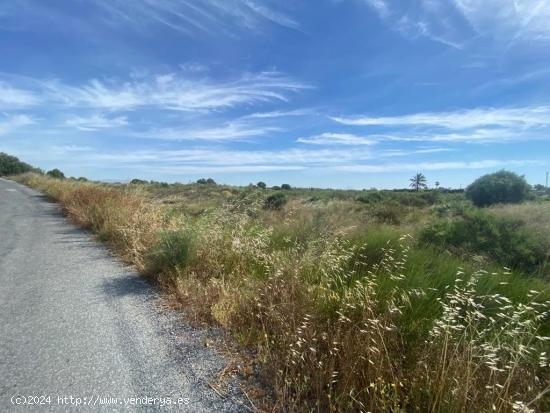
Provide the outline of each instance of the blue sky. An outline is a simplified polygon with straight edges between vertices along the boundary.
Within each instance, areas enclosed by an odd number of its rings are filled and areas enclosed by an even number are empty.
[[[448,187],[464,187],[479,175],[504,168],[524,174],[531,183],[544,183],[545,172],[550,169],[550,2],[535,0],[428,0],[406,1],[370,0],[73,0],[11,0],[0,3],[0,149],[45,169],[59,167],[69,175],[121,180],[135,178],[188,182],[204,176],[229,184],[245,184],[262,180],[271,185],[286,183],[299,186],[354,188],[402,188],[416,171],[426,175],[431,186],[437,181]]]

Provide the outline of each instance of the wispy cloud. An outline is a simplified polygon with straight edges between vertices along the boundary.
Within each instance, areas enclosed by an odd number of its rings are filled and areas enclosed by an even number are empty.
[[[40,98],[33,93],[34,92],[18,89],[5,82],[0,81],[0,108],[5,109],[15,109],[28,107],[36,105],[40,102]]]
[[[398,116],[380,117],[363,116],[347,117],[330,117],[336,122],[347,125],[366,126],[415,126],[419,125],[426,126],[436,126],[451,129],[460,129],[487,126],[499,126],[503,127],[518,126],[535,126],[550,125],[550,106],[526,106],[528,107],[506,108],[477,108],[473,109],[448,112],[428,112]]]
[[[477,33],[505,42],[509,43],[521,40],[534,41],[550,41],[550,31],[547,24],[550,19],[550,3],[545,0],[522,1],[514,0],[486,0],[482,1],[472,0],[454,0],[453,2]]]
[[[298,171],[306,169],[304,166],[294,165],[252,165],[230,166],[183,166],[161,167],[156,168],[157,171],[162,173],[177,174],[200,174],[229,173],[251,173],[281,171]]]
[[[447,150],[443,148],[430,148],[407,151],[371,151],[359,148],[353,151],[335,148],[317,149],[307,149],[291,148],[280,150],[239,150],[217,147],[197,147],[186,149],[162,150],[139,150],[103,153],[86,151],[85,158],[87,163],[130,170],[143,169],[157,173],[181,174],[190,173],[233,173],[312,170],[330,170],[344,172],[371,173],[450,170],[487,169],[487,170],[504,167],[518,167],[534,165],[541,165],[542,161],[532,160],[486,159],[471,161],[450,161],[396,162],[380,163],[376,161],[397,156],[409,156],[420,153],[429,153]],[[77,156],[76,150],[71,156]]]
[[[550,18],[550,4],[545,0],[522,1],[514,0],[423,0],[412,2],[392,2],[388,0],[364,0],[379,16],[390,27],[408,38],[425,37],[460,50],[475,40],[479,41],[482,37],[498,43],[505,49],[513,43],[523,40],[530,42],[550,41],[550,33],[547,26]]]
[[[510,108],[479,108],[442,112],[427,112],[385,117],[363,116],[331,117],[335,122],[346,125],[368,127],[384,128],[384,134],[377,135],[382,140],[406,141],[463,142],[479,143],[490,142],[501,142],[513,140],[544,139],[550,135],[550,106],[526,106]]]
[[[297,139],[297,142],[301,143],[317,145],[374,145],[377,141],[371,137],[367,137],[346,133],[331,133],[328,132],[308,137],[302,137]]]
[[[142,132],[137,132],[132,135],[144,138],[174,141],[196,140],[203,141],[242,141],[253,137],[257,137],[280,131],[280,128],[275,127],[255,125],[238,121],[221,124],[220,126],[202,127],[186,127],[164,128],[155,128]]]
[[[176,150],[148,150],[97,154],[96,158],[103,161],[112,161],[133,163],[146,161],[187,166],[190,164],[206,166],[235,165],[298,165],[303,166],[337,164],[359,160],[372,159],[374,155],[371,151],[364,149],[353,151],[338,149],[309,149],[291,148],[280,150],[234,150],[225,148],[207,147]]]
[[[315,111],[312,109],[294,109],[296,110],[280,111],[260,112],[256,112],[244,117],[249,118],[258,118],[263,119],[278,118],[287,117],[302,116],[306,116],[315,114]]]
[[[41,82],[42,90],[48,100],[72,107],[88,107],[109,110],[131,110],[141,107],[155,107],[168,110],[193,111],[206,111],[230,108],[240,105],[249,105],[273,101],[288,101],[288,94],[310,88],[307,84],[294,80],[278,72],[262,72],[254,74],[246,74],[236,80],[223,82],[206,79],[193,80],[174,74],[168,74],[124,81],[103,81],[95,79],[81,86],[72,86],[56,81]]]
[[[185,149],[161,150],[140,150],[113,152],[98,152],[87,154],[87,159],[94,159],[100,163],[135,164],[163,165],[169,167],[179,167],[200,166],[204,167],[251,166],[282,166],[308,168],[350,165],[370,160],[431,153],[445,151],[445,148],[429,148],[406,150],[381,150],[373,151],[364,147],[359,147],[351,151],[347,148],[332,147],[328,148],[289,148],[278,150],[240,150],[214,146],[194,147]]]
[[[0,135],[5,135],[10,133],[22,127],[34,124],[37,122],[33,118],[27,115],[21,114],[17,114],[19,115],[14,115],[8,116],[3,119],[0,118]]]
[[[190,36],[194,36],[198,33],[205,33],[213,35],[224,33],[231,33],[239,29],[252,30],[257,30],[267,23],[271,23],[283,27],[300,30],[300,25],[283,10],[279,4],[264,0],[204,0],[200,2],[185,0],[121,0],[108,2],[101,0],[92,0],[102,13],[106,21],[118,26],[129,27],[139,30],[154,25],[161,25],[178,32]]]
[[[414,3],[414,8],[407,2],[391,2],[387,0],[364,0],[389,27],[403,35],[404,37],[413,39],[421,37],[425,37],[454,48],[461,49],[465,40],[464,35],[464,22],[451,1],[421,0]]]
[[[534,165],[538,165],[542,162],[533,160],[483,160],[479,161],[465,162],[460,161],[452,162],[431,162],[409,163],[368,164],[363,164],[336,166],[333,168],[341,171],[354,172],[375,173],[392,172],[424,171],[466,169],[490,169],[504,167]]]
[[[102,129],[115,128],[125,126],[128,124],[127,118],[123,116],[110,118],[102,114],[97,114],[87,117],[73,117],[66,120],[65,124],[83,131],[96,131]]]

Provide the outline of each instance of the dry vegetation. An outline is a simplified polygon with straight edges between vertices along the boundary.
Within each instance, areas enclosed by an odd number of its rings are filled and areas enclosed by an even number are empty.
[[[549,411],[550,374],[548,364],[550,290],[545,269],[538,269],[538,279],[517,270],[508,270],[484,251],[453,250],[416,241],[428,223],[437,220],[452,222],[460,219],[465,202],[460,195],[438,196],[416,194],[400,195],[327,191],[289,190],[289,202],[280,210],[266,210],[262,207],[269,191],[205,185],[109,185],[58,180],[32,174],[19,177],[19,181],[44,192],[59,202],[73,221],[97,234],[126,262],[134,264],[141,272],[155,278],[201,319],[220,324],[242,345],[254,350],[259,365],[275,391],[274,406],[283,411],[426,411],[439,412],[496,411]],[[532,227],[544,246],[549,237],[548,203],[493,208],[489,213],[499,217],[525,218],[527,230]],[[545,227],[538,224],[539,217],[546,217]]]

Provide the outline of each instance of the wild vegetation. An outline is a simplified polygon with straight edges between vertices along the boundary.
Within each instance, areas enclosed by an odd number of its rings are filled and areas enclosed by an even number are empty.
[[[21,161],[16,157],[0,152],[0,176],[16,175],[19,174],[33,171],[38,172],[38,170],[30,165]]]
[[[419,411],[446,412],[487,411],[505,412],[549,411],[550,373],[548,362],[550,326],[550,272],[547,264],[550,241],[550,202],[543,195],[526,203],[478,209],[459,191],[423,190],[420,184],[411,191],[346,191],[285,188],[269,189],[259,183],[242,189],[206,182],[185,185],[139,182],[111,185],[27,174],[15,178],[55,198],[74,222],[93,231],[125,261],[156,281],[198,320],[216,323],[226,329],[239,344],[254,351],[262,376],[273,389],[272,403],[281,411],[374,411],[378,412]]]

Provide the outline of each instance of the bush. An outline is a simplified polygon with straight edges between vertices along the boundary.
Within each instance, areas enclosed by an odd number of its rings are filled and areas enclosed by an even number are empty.
[[[136,185],[140,185],[147,184],[148,182],[144,180],[138,179],[132,179],[130,182],[130,184]]]
[[[538,240],[536,236],[528,231],[521,220],[493,216],[489,213],[478,210],[465,211],[461,217],[451,220],[440,221],[424,229],[421,235],[421,242],[447,247],[453,247],[474,254],[479,253],[484,254],[501,264],[526,271],[533,272],[542,267],[548,258],[548,252],[542,242]]]
[[[20,161],[17,157],[8,155],[4,153],[0,152],[0,176],[13,175],[34,171],[37,170],[30,165]]]
[[[287,198],[285,194],[280,192],[278,192],[267,197],[264,203],[264,207],[267,209],[277,210],[282,208],[286,203],[287,202]]]
[[[291,189],[291,185],[287,184],[282,184],[281,187],[282,190],[289,190]]]
[[[64,173],[60,170],[56,168],[47,172],[47,175],[53,178],[60,179],[65,179],[65,177]]]
[[[267,186],[265,182],[261,181],[259,181],[256,185],[258,188],[265,189]]]
[[[524,201],[528,196],[531,188],[523,176],[520,176],[512,172],[502,170],[495,173],[485,175],[479,178],[466,188],[466,195],[476,206],[483,207],[498,203],[518,203]]]

